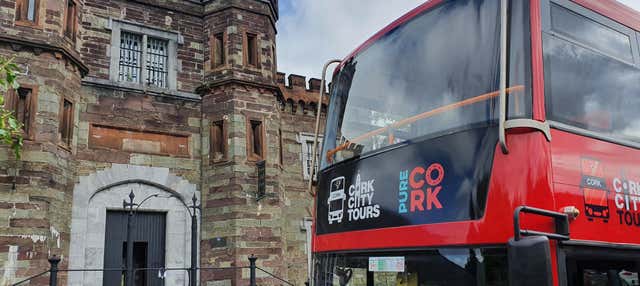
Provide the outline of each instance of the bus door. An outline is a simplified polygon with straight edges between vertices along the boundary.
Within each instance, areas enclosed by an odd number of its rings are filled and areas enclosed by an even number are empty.
[[[640,285],[638,273],[640,273],[640,250],[620,250],[601,247],[567,246],[562,246],[559,251],[558,259],[559,263],[560,285],[565,286],[636,286]]]

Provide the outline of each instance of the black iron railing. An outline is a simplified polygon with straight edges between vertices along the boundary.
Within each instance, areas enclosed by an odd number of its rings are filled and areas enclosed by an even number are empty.
[[[50,264],[50,269],[41,273],[29,277],[11,285],[14,286],[25,285],[33,280],[43,276],[49,273],[49,286],[58,286],[58,274],[61,272],[109,272],[111,271],[126,272],[127,268],[94,269],[59,269],[58,266],[60,258],[54,255],[48,260]],[[249,281],[249,286],[257,286],[257,271],[260,271],[272,278],[290,286],[294,286],[294,284],[284,279],[279,277],[272,273],[256,265],[257,257],[253,256],[248,257],[249,262],[249,266],[229,267],[197,267],[197,271],[203,272],[201,271],[214,270],[230,270],[249,269],[250,274]],[[195,284],[197,272],[193,272],[193,267],[188,267],[186,268],[140,268],[134,269],[134,274],[139,271],[156,271],[162,275],[170,271],[185,271],[188,275],[190,284]]]

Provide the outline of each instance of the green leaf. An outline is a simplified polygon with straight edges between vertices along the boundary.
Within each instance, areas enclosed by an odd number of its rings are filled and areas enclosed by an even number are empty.
[[[10,116],[7,120],[10,128],[14,130],[18,128],[19,124],[18,122],[15,118],[11,117]]]

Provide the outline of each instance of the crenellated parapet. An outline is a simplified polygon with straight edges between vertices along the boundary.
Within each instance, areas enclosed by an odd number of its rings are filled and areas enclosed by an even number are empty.
[[[281,107],[285,110],[289,110],[295,113],[300,112],[304,114],[314,114],[318,103],[318,98],[321,85],[321,80],[316,78],[310,78],[308,81],[305,76],[291,74],[287,77],[285,73],[278,72],[276,78],[276,83],[280,90],[282,96],[279,100],[281,101]],[[322,112],[325,113],[329,100],[329,95],[326,91],[322,101]],[[285,77],[288,79],[285,82]]]

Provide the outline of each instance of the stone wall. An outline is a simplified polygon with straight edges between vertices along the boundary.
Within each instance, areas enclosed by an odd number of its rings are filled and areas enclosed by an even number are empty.
[[[181,259],[167,260],[168,265],[186,268],[189,243],[183,236],[189,231],[184,211],[171,194],[188,201],[194,194],[202,204],[200,239],[200,262],[203,267],[247,266],[249,255],[257,255],[259,266],[299,286],[306,281],[308,250],[308,219],[311,215],[312,199],[306,192],[307,183],[304,179],[302,151],[305,146],[301,138],[313,133],[319,80],[290,74],[286,85],[284,74],[276,72],[275,45],[277,1],[237,0],[184,1],[174,0],[80,0],[80,25],[76,43],[61,34],[64,11],[63,1],[43,1],[39,25],[23,26],[14,24],[15,0],[0,0],[0,55],[13,56],[21,68],[29,67],[29,73],[19,76],[20,83],[37,91],[34,137],[25,142],[23,157],[17,161],[6,147],[0,147],[0,216],[9,218],[0,224],[0,286],[48,269],[47,256],[55,254],[63,258],[60,268],[102,267],[105,210],[122,209],[120,203],[128,191],[134,190],[138,199],[155,192],[168,197],[153,199],[141,209],[167,212],[173,222],[185,226],[185,231],[167,230],[174,239],[167,243],[167,255]],[[118,62],[113,49],[118,43],[115,35],[124,30],[167,37],[170,49],[175,47],[176,57],[169,60],[171,69],[175,74],[174,85],[163,88],[117,81]],[[246,270],[203,270],[200,275],[201,285],[244,285],[250,276]],[[62,98],[74,103],[72,144],[62,144],[59,133]],[[210,153],[212,124],[224,122],[226,155],[222,157]],[[226,63],[221,66],[212,66],[212,34],[225,33]],[[61,275],[61,285],[100,285],[102,276],[95,274]],[[251,154],[251,121],[261,121],[264,147],[260,157]],[[247,33],[257,35],[258,62],[254,67],[247,64]],[[266,195],[258,199],[256,162],[266,160]],[[187,283],[184,275],[169,276],[172,286]],[[277,281],[261,273],[260,285],[280,285]],[[46,285],[46,277],[30,285]]]
[[[197,87],[201,85],[203,78],[204,50],[202,21],[198,14],[198,9],[194,5],[180,1],[157,1],[88,0],[87,0],[83,14],[83,31],[80,43],[82,58],[90,68],[90,73],[85,82],[114,84],[108,82],[112,73],[117,73],[118,69],[111,64],[112,47],[112,30],[114,21],[134,24],[140,28],[147,28],[161,32],[173,33],[178,34],[180,39],[177,45],[177,62],[173,68],[177,70],[177,90],[189,93],[193,93]],[[176,9],[177,5],[186,9]],[[157,5],[149,5],[150,1]],[[130,88],[137,88],[134,86],[126,86]]]
[[[22,86],[31,88],[35,103],[31,112],[36,112],[31,129],[32,137],[25,141],[21,159],[17,160],[11,151],[6,148],[0,149],[0,217],[7,219],[0,220],[0,269],[3,269],[0,279],[0,286],[17,277],[25,277],[38,273],[47,268],[47,257],[51,254],[60,254],[66,257],[69,247],[70,227],[69,229],[71,191],[74,181],[74,170],[76,162],[72,160],[74,151],[74,142],[70,147],[61,141],[58,131],[60,120],[61,101],[65,98],[75,103],[80,102],[80,73],[66,57],[56,51],[46,50],[27,45],[11,45],[0,43],[0,55],[6,58],[12,58],[25,73],[28,67],[29,72],[18,77],[18,81]],[[66,259],[62,262],[61,267],[67,267]],[[77,111],[73,116],[77,122]]]

